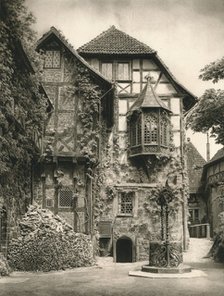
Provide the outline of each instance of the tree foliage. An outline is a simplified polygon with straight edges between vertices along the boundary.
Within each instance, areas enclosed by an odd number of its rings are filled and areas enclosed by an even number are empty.
[[[188,116],[187,121],[187,126],[192,128],[195,132],[204,132],[211,131],[211,135],[215,137],[217,143],[224,144],[224,90],[216,90],[214,88],[206,90],[199,100],[197,104]],[[199,78],[205,81],[211,80],[213,83],[217,83],[219,80],[224,78],[224,56],[222,59],[218,60],[207,65],[201,70],[201,74]]]
[[[33,135],[34,131],[41,132],[45,106],[43,100],[39,94],[38,78],[32,69],[33,67],[37,70],[39,59],[34,50],[35,34],[31,26],[34,21],[33,16],[27,10],[24,4],[25,0],[12,0],[14,1],[1,0],[0,5],[0,201],[4,198],[5,203],[13,197],[17,198],[26,197],[29,189],[29,183],[31,162],[37,154],[33,140]]]

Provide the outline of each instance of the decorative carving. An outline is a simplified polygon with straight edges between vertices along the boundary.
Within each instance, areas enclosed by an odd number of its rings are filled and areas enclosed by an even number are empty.
[[[154,242],[156,243],[150,243],[150,259],[149,264],[150,266],[165,267],[176,267],[181,263],[183,262],[182,252],[182,248],[180,243],[170,243],[169,246],[169,253],[168,251],[169,260],[167,260],[167,244],[166,242],[160,243]]]

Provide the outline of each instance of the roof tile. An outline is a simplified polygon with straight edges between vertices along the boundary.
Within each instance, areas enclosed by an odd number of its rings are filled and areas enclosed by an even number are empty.
[[[205,159],[204,159],[193,144],[192,144],[189,139],[186,145],[187,164],[187,168],[189,180],[189,189],[190,193],[194,193],[198,192],[199,189],[201,184],[201,180],[203,167],[206,163]]]
[[[114,26],[111,26],[108,30],[103,32],[89,42],[80,47],[77,51],[81,54],[87,53],[96,54],[151,54],[156,52],[152,48],[123,32],[119,30]]]

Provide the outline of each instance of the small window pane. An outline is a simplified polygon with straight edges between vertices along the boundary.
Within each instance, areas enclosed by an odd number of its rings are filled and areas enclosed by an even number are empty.
[[[72,206],[72,200],[73,192],[68,188],[64,188],[59,191],[59,207],[65,207],[67,208]]]
[[[120,80],[128,80],[130,79],[129,72],[129,63],[118,63],[117,68],[117,79]]]
[[[52,50],[50,51],[46,51],[44,67],[47,68],[60,68],[61,64],[61,56],[60,51],[56,51]]]
[[[54,51],[53,62],[53,68],[59,68],[60,66],[60,51]]]
[[[107,79],[112,80],[112,63],[102,63],[102,73]]]
[[[132,214],[133,210],[133,203],[134,193],[132,192],[123,192],[121,193],[120,194],[120,213],[123,214]]]
[[[52,68],[53,62],[53,51],[47,51],[45,57],[45,67],[48,68]]]

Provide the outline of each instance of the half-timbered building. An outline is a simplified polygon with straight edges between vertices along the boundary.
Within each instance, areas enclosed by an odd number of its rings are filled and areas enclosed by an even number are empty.
[[[178,242],[185,249],[187,245],[187,204],[188,190],[184,146],[185,138],[184,115],[194,104],[196,99],[172,74],[156,52],[150,47],[112,26],[76,51],[54,27],[39,40],[37,50],[43,52],[45,59],[43,67],[43,84],[54,108],[50,119],[47,125],[44,139],[43,160],[38,169],[40,174],[36,181],[34,198],[48,208],[66,218],[68,222],[74,226],[74,230],[91,234],[94,241],[99,241],[99,252],[103,255],[113,255],[115,261],[122,262],[141,260],[148,258],[149,243],[161,240],[161,211],[156,201],[159,190],[167,184],[173,190],[175,198],[170,209],[170,232],[172,241]]]

